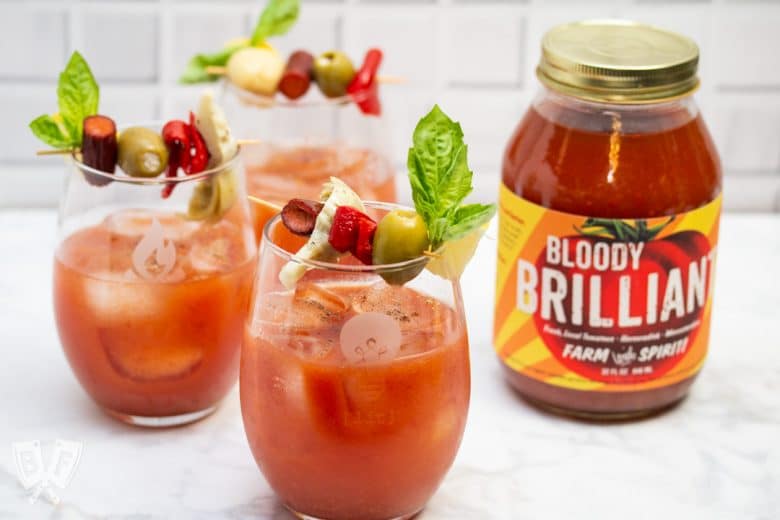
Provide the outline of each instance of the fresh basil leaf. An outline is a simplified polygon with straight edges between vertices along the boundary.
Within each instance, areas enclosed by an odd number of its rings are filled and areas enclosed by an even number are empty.
[[[87,63],[80,53],[74,52],[64,70],[60,75],[57,89],[59,109],[65,127],[70,135],[74,137],[74,145],[79,146],[82,140],[82,130],[83,120],[87,117],[97,113],[99,101],[99,88]]]
[[[440,244],[444,241],[444,236],[446,231],[450,225],[449,219],[445,217],[432,218],[427,224],[429,240],[433,249],[437,249]]]
[[[247,45],[235,45],[223,49],[217,52],[208,54],[197,54],[191,58],[179,80],[180,83],[187,84],[210,82],[216,81],[221,76],[210,74],[206,71],[207,67],[217,66],[224,67],[227,63],[232,55],[239,49]]]
[[[463,200],[472,190],[472,180],[473,174],[468,166],[467,159],[467,145],[460,145],[457,150],[449,169],[447,170],[439,181],[439,203],[442,207],[446,216],[450,216],[456,211]]]
[[[415,207],[428,226],[429,238],[434,246],[444,240],[444,235],[447,225],[441,223],[440,218],[448,224],[465,197],[471,192],[472,173],[467,164],[467,148],[463,140],[463,134],[460,124],[453,121],[436,105],[416,126],[413,136],[413,145],[409,152],[407,162]]]
[[[417,212],[427,224],[431,219],[435,218],[437,202],[433,188],[427,184],[427,180],[424,173],[424,166],[418,157],[413,148],[411,148],[408,153],[407,166],[411,188],[413,201]]]
[[[443,240],[446,241],[459,239],[485,224],[492,218],[496,211],[496,206],[493,204],[488,205],[482,204],[470,204],[459,207],[454,213],[447,229],[444,231]]]
[[[255,45],[264,41],[269,37],[274,36],[282,35],[289,31],[296,21],[298,17],[300,8],[300,4],[299,0],[270,0],[260,16],[251,38],[251,44]]]
[[[460,125],[454,122],[436,105],[431,111],[418,122],[413,135],[413,146],[409,153],[414,155],[419,168],[417,172],[422,177],[421,182],[430,190],[434,191],[430,194],[438,197],[438,190],[441,180],[451,168],[458,150],[463,146],[463,135]]]
[[[65,129],[59,124],[55,118],[49,115],[42,115],[30,122],[29,126],[35,136],[48,145],[54,148],[69,148],[75,145],[73,138],[67,134]]]

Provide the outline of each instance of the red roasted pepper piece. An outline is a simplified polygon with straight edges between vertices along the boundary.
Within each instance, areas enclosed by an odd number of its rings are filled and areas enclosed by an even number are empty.
[[[366,218],[358,220],[357,239],[351,251],[353,255],[366,265],[371,265],[373,254],[373,240],[375,232],[377,228],[377,223],[365,215]]]
[[[337,251],[343,253],[349,251],[364,264],[370,265],[372,261],[373,237],[378,225],[369,216],[350,206],[339,206],[336,210],[329,235],[329,244]]]
[[[191,154],[190,151],[191,144],[190,139],[189,125],[185,122],[180,120],[172,120],[165,124],[162,130],[162,136],[169,153],[169,161],[168,168],[166,172],[166,178],[175,178],[180,167],[185,170],[189,167]],[[167,199],[175,188],[175,183],[169,183],[163,188],[162,197]]]
[[[339,206],[336,210],[329,234],[329,244],[337,251],[343,253],[349,251],[356,240],[357,224],[357,219],[360,212],[352,207],[346,206]]]
[[[207,167],[210,156],[204,139],[195,124],[195,115],[190,111],[190,122],[189,126],[191,147],[191,154],[189,166],[183,170],[189,175],[204,171]]]
[[[162,198],[167,199],[171,194],[175,186],[175,183],[169,182],[163,187],[162,194]],[[176,176],[176,169],[169,169],[166,173],[166,178],[172,178]],[[173,171],[173,174],[170,172]]]
[[[199,173],[206,169],[210,156],[204,139],[196,127],[194,114],[190,111],[190,124],[180,120],[171,120],[163,127],[162,134],[163,140],[169,152],[169,163],[165,178],[176,178],[179,167],[188,175]],[[162,192],[163,198],[168,198],[174,189],[175,183],[167,183]]]
[[[364,114],[377,116],[381,115],[381,104],[379,99],[378,90],[377,72],[382,60],[382,52],[376,48],[372,48],[367,51],[362,65],[353,78],[347,88],[347,92],[352,98]]]
[[[169,160],[168,177],[176,177],[176,168],[181,168],[186,171],[189,168],[191,155],[191,143],[189,126],[186,122],[179,120],[172,120],[165,124],[162,131],[163,140],[169,152]],[[171,170],[173,170],[173,174],[171,176]]]

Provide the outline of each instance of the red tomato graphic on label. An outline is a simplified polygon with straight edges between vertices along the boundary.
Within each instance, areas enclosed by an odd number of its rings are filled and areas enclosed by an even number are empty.
[[[648,230],[645,221],[636,221],[634,225],[619,220],[587,219],[579,234],[565,237],[549,237],[547,245],[536,260],[538,307],[533,317],[539,333],[552,355],[572,372],[591,380],[616,384],[638,383],[663,377],[684,357],[691,347],[699,328],[710,288],[712,265],[711,247],[706,236],[697,231],[680,231],[659,239],[653,239],[667,223]]]

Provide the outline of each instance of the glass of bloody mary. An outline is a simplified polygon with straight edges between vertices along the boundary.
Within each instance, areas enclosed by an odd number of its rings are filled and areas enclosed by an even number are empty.
[[[145,426],[171,426],[194,421],[209,414],[234,384],[238,374],[241,334],[255,266],[256,245],[251,226],[240,152],[217,167],[188,176],[148,178],[106,173],[86,165],[75,155],[69,163],[59,222],[60,236],[55,255],[53,293],[56,323],[64,352],[80,384],[102,409],[125,422]]]
[[[420,511],[438,487],[454,459],[464,431],[470,392],[468,341],[459,284],[426,271],[427,256],[387,265],[362,265],[350,256],[333,262],[300,259],[293,254],[303,241],[288,232],[276,215],[266,225],[242,351],[240,377],[241,405],[245,429],[254,458],[272,488],[287,507],[303,518],[333,519],[356,518],[367,520],[408,518]],[[279,273],[289,262],[305,264],[306,273],[290,290],[280,283]],[[379,217],[398,206],[379,203],[366,203],[369,212]],[[398,274],[413,272],[411,281],[398,286]]]

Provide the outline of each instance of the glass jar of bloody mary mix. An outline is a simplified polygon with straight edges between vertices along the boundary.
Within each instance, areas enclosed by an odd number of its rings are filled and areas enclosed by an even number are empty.
[[[500,194],[498,259],[494,345],[512,385],[529,401],[558,412],[603,419],[639,416],[668,407],[684,397],[706,358],[712,300],[712,285],[721,196],[721,170],[718,156],[692,95],[697,86],[698,47],[686,37],[645,25],[621,21],[596,21],[560,25],[545,34],[537,75],[544,86],[510,139],[504,156]]]

